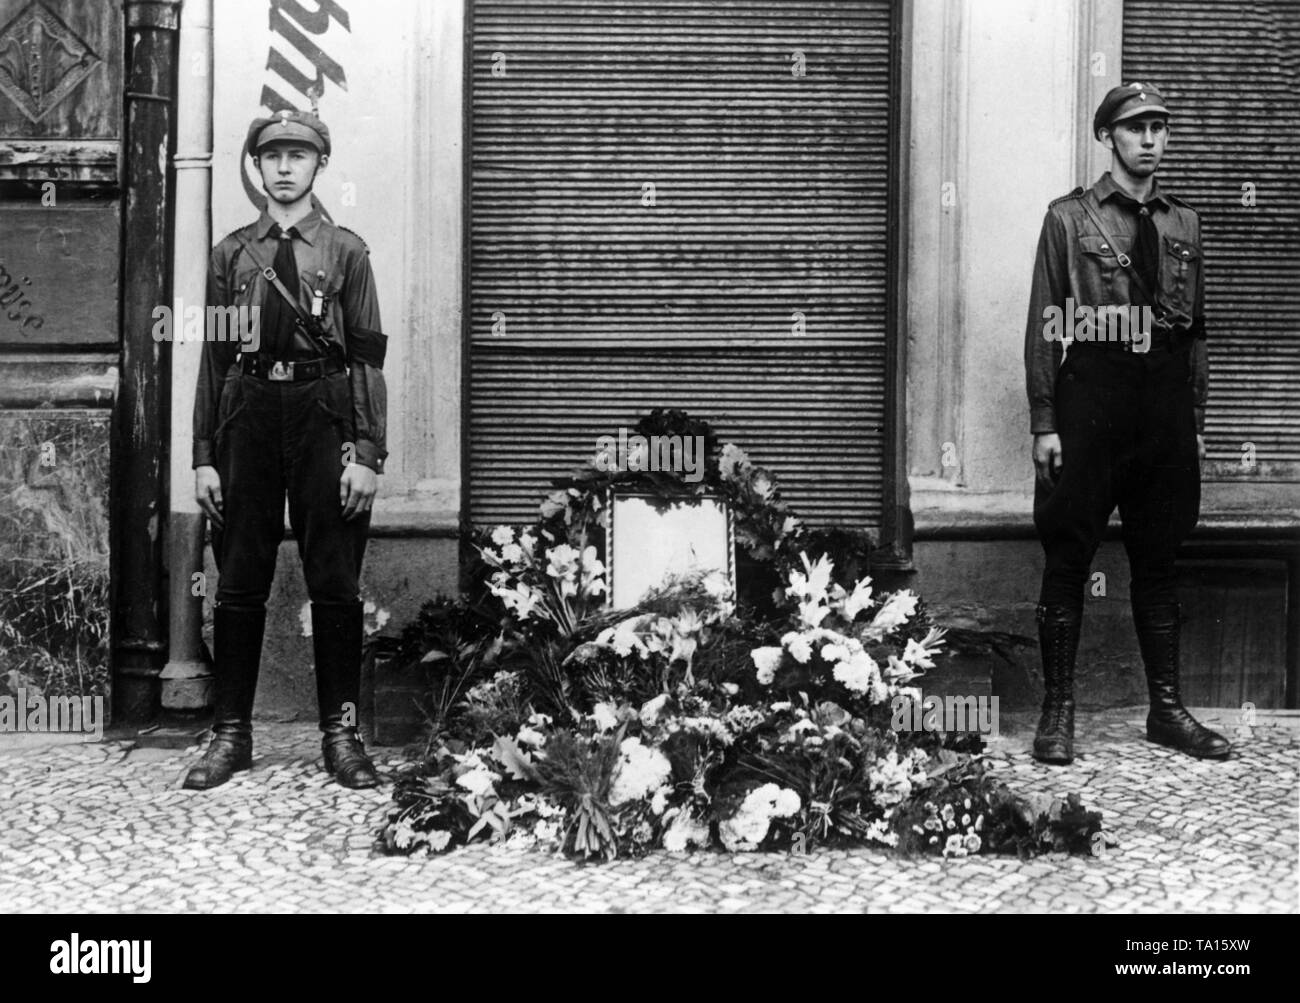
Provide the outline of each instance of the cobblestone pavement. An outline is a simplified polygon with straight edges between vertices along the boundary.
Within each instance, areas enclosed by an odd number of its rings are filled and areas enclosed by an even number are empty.
[[[348,791],[336,786],[320,769],[318,735],[310,726],[257,723],[254,769],[211,793],[179,790],[181,776],[198,751],[137,747],[132,739],[93,743],[32,745],[21,736],[0,736],[0,910],[11,912],[673,912],[788,911],[831,912],[1300,912],[1297,881],[1300,715],[1262,712],[1228,762],[1200,762],[1153,745],[1143,739],[1144,709],[1080,716],[1077,760],[1067,768],[1046,768],[1030,760],[1025,720],[1005,732],[992,746],[1013,788],[1059,795],[1075,790],[1101,811],[1121,844],[1100,859],[1049,855],[1026,863],[1004,857],[898,859],[874,850],[820,851],[808,856],[697,853],[583,866],[535,852],[474,846],[442,857],[385,857],[372,850],[372,832],[384,817],[389,790]],[[1226,733],[1234,730],[1230,711],[1204,711],[1197,716]],[[380,766],[395,767],[400,758],[383,749]]]

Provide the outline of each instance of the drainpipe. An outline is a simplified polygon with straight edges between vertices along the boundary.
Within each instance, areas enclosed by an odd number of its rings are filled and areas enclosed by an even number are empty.
[[[210,663],[201,641],[202,602],[206,587],[203,577],[203,518],[194,499],[194,479],[190,463],[192,440],[192,409],[203,343],[196,341],[173,341],[171,348],[170,498],[168,529],[169,565],[169,660],[161,675],[161,703],[166,710],[201,710],[211,705],[212,681]],[[204,305],[207,264],[211,242],[211,190],[213,131],[213,0],[184,0],[180,31],[175,170],[175,217],[173,259],[174,320],[179,327],[183,308]]]
[[[167,650],[163,630],[163,529],[166,392],[165,354],[152,337],[155,306],[169,302],[167,154],[171,135],[179,0],[124,0],[127,37],[125,200],[123,215],[122,348],[122,380],[115,421],[115,602],[113,714],[116,723],[140,722],[153,716],[159,705],[159,674]]]

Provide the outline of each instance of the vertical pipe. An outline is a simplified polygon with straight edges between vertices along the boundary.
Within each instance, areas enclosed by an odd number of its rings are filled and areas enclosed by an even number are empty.
[[[203,588],[194,588],[203,570],[203,518],[194,500],[191,464],[192,433],[191,416],[202,345],[201,341],[174,341],[171,345],[170,501],[168,521],[169,577],[169,659],[161,675],[161,702],[167,710],[196,710],[210,705],[212,680],[201,642]],[[213,0],[184,0],[181,20],[178,63],[175,174],[175,220],[172,259],[174,319],[179,326],[184,309],[204,305],[207,261],[211,240],[211,188],[213,133]]]
[[[158,676],[166,648],[162,627],[162,583],[166,376],[162,346],[153,340],[154,308],[169,303],[167,156],[170,144],[179,0],[125,0],[127,43],[125,190],[123,218],[122,385],[115,416],[114,452],[115,544],[114,719],[120,723],[146,720],[156,712],[159,702]]]

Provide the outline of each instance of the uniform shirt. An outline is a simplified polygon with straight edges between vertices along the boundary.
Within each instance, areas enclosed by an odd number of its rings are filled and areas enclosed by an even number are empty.
[[[1090,190],[1099,204],[1098,214],[1118,248],[1102,237],[1082,203],[1089,195],[1081,190],[1053,202],[1047,212],[1038,242],[1025,338],[1025,362],[1032,435],[1056,432],[1054,394],[1056,373],[1062,357],[1061,340],[1045,338],[1046,312],[1052,306],[1063,312],[1067,335],[1077,323],[1066,307],[1070,298],[1077,307],[1131,306],[1140,299],[1127,270],[1119,264],[1117,251],[1135,256],[1138,224],[1137,208],[1107,171]],[[1208,363],[1205,340],[1204,283],[1200,222],[1196,211],[1182,201],[1161,191],[1156,183],[1147,203],[1159,237],[1158,261],[1152,267],[1158,281],[1152,292],[1164,306],[1193,318],[1186,330],[1192,338],[1191,362],[1197,432],[1203,434],[1208,383]]]
[[[382,332],[374,279],[366,245],[357,235],[329,221],[316,208],[292,226],[293,249],[298,268],[298,301],[304,312],[311,314],[313,292],[320,289],[324,297],[320,329],[325,340],[346,358],[352,398],[356,461],[382,474],[386,456],[386,386],[382,371],[387,338]],[[209,307],[262,307],[279,294],[260,272],[273,262],[278,238],[273,233],[274,222],[264,210],[259,219],[227,236],[211,251],[206,298]],[[241,345],[235,337],[219,341],[210,330],[204,342],[193,417],[193,466],[215,465],[215,437],[223,387],[237,361]],[[301,330],[295,337],[290,358],[318,357],[320,352]],[[245,251],[241,241],[253,249],[257,262]]]

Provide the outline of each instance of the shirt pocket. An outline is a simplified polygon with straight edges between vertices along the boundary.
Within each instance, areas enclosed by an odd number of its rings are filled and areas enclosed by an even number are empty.
[[[246,256],[242,256],[237,265],[233,277],[233,283],[231,289],[231,296],[234,302],[242,304],[252,303],[262,280],[260,269],[246,260]]]
[[[1165,305],[1190,316],[1194,314],[1196,292],[1202,269],[1202,251],[1198,245],[1183,238],[1165,235],[1163,239],[1163,252],[1161,256],[1161,289],[1167,298]]]
[[[1126,276],[1117,256],[1121,252],[1128,254],[1131,248],[1125,244],[1117,245],[1099,235],[1083,235],[1078,238],[1078,259],[1079,273],[1077,277],[1075,292],[1081,299],[1080,305],[1097,306],[1126,301],[1128,292]]]

